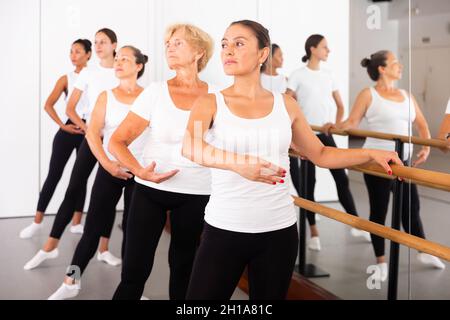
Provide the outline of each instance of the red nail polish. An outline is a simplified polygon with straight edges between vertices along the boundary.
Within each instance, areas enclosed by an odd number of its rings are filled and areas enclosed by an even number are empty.
[[[276,185],[276,182],[273,182],[273,185]]]
[[[287,176],[283,175],[281,176],[284,178]]]
[[[280,183],[284,183],[284,180],[281,180]]]
[[[388,172],[389,175],[392,175],[392,171],[390,169]]]

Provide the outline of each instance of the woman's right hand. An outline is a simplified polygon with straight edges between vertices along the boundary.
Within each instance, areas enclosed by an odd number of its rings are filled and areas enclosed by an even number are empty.
[[[328,136],[330,136],[331,135],[330,130],[333,129],[337,129],[336,124],[329,122],[325,124],[322,127],[323,133]]]
[[[286,177],[286,170],[273,164],[269,162],[253,156],[246,155],[244,163],[237,163],[233,165],[232,170],[248,180],[274,185],[277,183],[282,183],[286,182],[282,179]]]
[[[72,134],[84,134],[85,132],[80,128],[75,125],[71,124],[66,124],[62,126],[61,125],[61,129],[66,132]]]
[[[123,180],[127,180],[133,177],[133,175],[126,171],[125,171],[123,167],[121,167],[119,162],[115,161],[110,161],[106,166],[104,169],[110,173],[111,175],[115,177]]]
[[[137,173],[136,176],[143,180],[153,182],[158,184],[169,179],[179,172],[179,170],[177,169],[164,173],[156,173],[154,170],[157,164],[153,161],[149,166],[145,168],[141,168]]]

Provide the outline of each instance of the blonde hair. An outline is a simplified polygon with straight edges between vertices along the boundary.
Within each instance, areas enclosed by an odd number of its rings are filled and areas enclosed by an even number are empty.
[[[207,33],[201,29],[193,25],[189,24],[175,24],[168,27],[165,34],[165,41],[167,42],[173,35],[177,31],[182,29],[185,33],[186,41],[192,46],[199,51],[203,52],[203,56],[198,60],[198,72],[201,72],[206,66],[213,54],[214,47],[214,43],[212,37]]]

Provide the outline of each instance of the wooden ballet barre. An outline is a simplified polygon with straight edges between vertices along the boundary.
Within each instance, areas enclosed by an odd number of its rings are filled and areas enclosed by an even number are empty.
[[[421,252],[427,253],[450,262],[450,248],[437,243],[414,236],[367,220],[336,210],[305,199],[293,196],[295,205],[306,210],[317,213],[329,218],[340,222],[358,229],[366,231],[384,238],[417,250]]]
[[[375,163],[366,164],[350,167],[349,169],[385,178],[392,179],[399,177],[405,180],[406,183],[410,182],[432,188],[446,191],[450,191],[450,174],[415,168],[407,167],[408,166],[391,165],[393,172],[393,176],[388,176],[382,167]],[[290,156],[301,157],[298,153],[291,149],[289,152]]]
[[[359,172],[364,173],[371,175],[392,180],[397,179],[397,177],[389,175],[385,173],[377,171],[373,171],[369,169],[362,167],[352,167],[348,169]],[[405,184],[406,183],[411,183],[422,186],[434,189],[437,189],[445,191],[449,191],[447,187],[429,183],[428,182],[413,180],[415,179],[404,179]]]
[[[449,148],[450,144],[449,142],[437,139],[427,139],[414,136],[409,137],[409,136],[389,134],[385,133],[356,129],[341,130],[337,129],[332,129],[329,131],[333,134],[345,136],[354,136],[358,137],[367,138],[367,137],[385,140],[393,140],[391,141],[399,140],[405,143],[410,143],[418,145],[427,146],[438,148]],[[311,125],[312,130],[323,133],[323,129],[319,126]]]

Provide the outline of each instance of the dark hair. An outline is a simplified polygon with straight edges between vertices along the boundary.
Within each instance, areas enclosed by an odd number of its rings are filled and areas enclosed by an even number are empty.
[[[230,24],[230,26],[232,26],[238,24],[245,26],[250,29],[252,30],[258,41],[258,45],[259,49],[262,49],[266,47],[270,47],[270,43],[271,43],[270,39],[269,32],[264,26],[257,22],[250,20],[239,20],[241,21],[236,21]]]
[[[313,34],[315,35],[311,35],[306,41],[305,46],[306,55],[302,57],[302,62],[306,63],[311,57],[311,47],[317,48],[317,47],[321,41],[325,38],[323,35],[317,34]]]
[[[373,81],[378,81],[380,77],[379,67],[382,66],[382,67],[386,67],[387,56],[389,52],[389,51],[385,50],[381,50],[371,55],[370,58],[364,58],[361,62],[361,66],[367,69],[367,71],[370,77]]]
[[[105,34],[110,40],[113,44],[118,42],[116,33],[112,30],[108,28],[102,28],[96,32],[96,34],[101,33]],[[114,49],[114,56],[116,55],[116,51]]]
[[[278,45],[274,43],[272,43],[271,48],[270,57],[272,57],[276,50],[280,49],[279,45]],[[265,71],[268,67],[269,61],[271,59],[267,59],[263,65],[261,67],[261,72]]]
[[[261,24],[255,21],[249,20],[240,20],[231,23],[230,26],[237,25],[237,24],[242,25],[252,30],[258,41],[258,48],[261,49],[268,47],[270,47],[271,42],[268,29],[267,29]],[[263,63],[261,67],[261,71],[268,59],[268,58]]]
[[[85,52],[88,53],[92,52],[92,44],[90,40],[86,39],[78,39],[72,43],[72,45],[77,44],[81,44],[79,45],[83,46]]]
[[[141,50],[135,47],[130,45],[127,45],[121,48],[126,48],[131,49],[136,60],[136,64],[141,64],[143,65],[142,69],[138,72],[137,79],[138,79],[144,74],[145,70],[145,65],[148,61],[148,56],[142,53]]]

